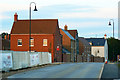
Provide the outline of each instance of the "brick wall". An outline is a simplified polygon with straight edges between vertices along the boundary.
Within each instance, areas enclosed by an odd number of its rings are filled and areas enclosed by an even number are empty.
[[[89,58],[89,62],[104,62],[105,61],[104,57],[98,57],[90,56]],[[80,55],[77,55],[77,62],[88,62],[88,57]]]
[[[70,53],[71,51],[71,40],[60,28],[60,32],[63,36],[62,37],[62,43],[63,47],[69,51]]]
[[[94,62],[104,62],[105,61],[104,57],[94,57]]]
[[[31,51],[44,52],[49,52],[50,48],[50,43],[51,45],[51,49],[52,57],[52,61],[54,61],[54,52],[55,52],[53,47],[54,47],[53,39],[54,41],[53,36],[54,35],[31,35],[31,36],[34,40],[34,45],[35,46],[31,47]],[[16,51],[29,51],[29,35],[11,35],[11,43],[10,47],[11,45],[11,50]],[[48,39],[47,42],[48,40],[47,45],[49,46],[43,46],[43,39]],[[22,46],[18,46],[18,39],[22,39]]]
[[[70,62],[70,54],[63,54],[63,62]]]
[[[79,40],[79,55],[83,55],[82,54],[84,51],[84,47],[83,43]]]

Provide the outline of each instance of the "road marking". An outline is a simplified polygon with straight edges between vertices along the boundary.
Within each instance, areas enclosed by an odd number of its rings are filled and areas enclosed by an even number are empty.
[[[104,63],[101,69],[100,74],[98,80],[102,79],[101,78],[104,67],[105,63]]]

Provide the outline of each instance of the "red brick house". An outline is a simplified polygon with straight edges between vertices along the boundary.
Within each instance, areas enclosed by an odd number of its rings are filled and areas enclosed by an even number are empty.
[[[0,38],[0,50],[10,50],[10,41],[11,40],[5,39]]]
[[[74,42],[75,50],[74,49],[75,53],[74,51],[75,55],[75,61],[77,61],[77,58],[76,58],[79,53],[79,44],[78,35],[78,31],[76,30],[68,30],[68,26],[66,24],[64,27],[64,30],[68,31],[70,35],[74,38]]]
[[[83,37],[79,37],[78,40],[79,38],[79,55],[83,55],[87,56],[88,54],[91,55],[91,46],[87,40]]]
[[[50,52],[52,55],[52,62],[57,61],[61,61],[62,47],[62,41],[59,28],[58,19],[34,19],[36,20],[31,20],[31,43],[30,48],[31,46],[31,51],[40,52]],[[16,51],[29,51],[29,38],[30,40],[29,31],[29,25],[30,21],[28,20],[18,20],[18,16],[16,13],[14,16],[14,21],[11,31],[11,50]],[[59,51],[57,51],[57,47],[59,46]]]
[[[91,52],[91,46],[87,40],[83,37],[79,37],[78,40],[79,38],[79,55],[84,56],[82,57],[86,57],[87,58],[82,61],[86,62],[90,62]]]
[[[0,34],[0,50],[10,50],[10,34],[3,32],[4,33]]]
[[[66,49],[66,53],[70,52],[70,61],[73,62],[75,61],[75,46],[74,48],[75,44],[74,46],[75,42],[74,44],[74,37],[73,39],[72,35],[69,34],[69,32],[63,29],[60,29],[60,32],[62,36],[62,40],[63,50],[65,48]]]

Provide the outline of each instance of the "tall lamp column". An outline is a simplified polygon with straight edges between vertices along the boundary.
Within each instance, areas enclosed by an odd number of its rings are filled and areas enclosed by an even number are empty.
[[[113,39],[114,37],[114,20],[112,19],[110,19],[109,24],[110,27],[111,25],[111,21],[113,21]],[[114,60],[114,43],[113,45],[113,62]]]
[[[34,11],[38,11],[36,7],[36,3],[35,2],[31,2],[30,4],[29,11],[29,17],[30,21],[29,28],[29,52],[31,52],[31,5],[32,3],[35,4],[35,8]]]
[[[114,20],[112,19],[110,19],[109,24],[110,27],[111,25],[111,21],[113,21],[113,39],[114,37]]]

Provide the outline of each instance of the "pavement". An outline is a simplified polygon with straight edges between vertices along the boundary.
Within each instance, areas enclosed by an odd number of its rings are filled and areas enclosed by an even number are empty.
[[[98,79],[100,77],[102,68],[104,64],[105,63],[65,63],[63,64],[52,66],[50,66],[38,69],[25,72],[23,72],[9,76],[8,75],[8,79],[15,78],[30,78],[28,79],[37,78],[87,78],[85,79],[89,78],[93,79],[92,78],[96,79],[94,78]]]
[[[120,68],[117,63],[107,63],[109,64],[105,64],[104,67],[103,72],[101,78],[101,80],[104,79],[102,80],[106,79],[111,80],[115,79],[119,79],[120,80]]]

